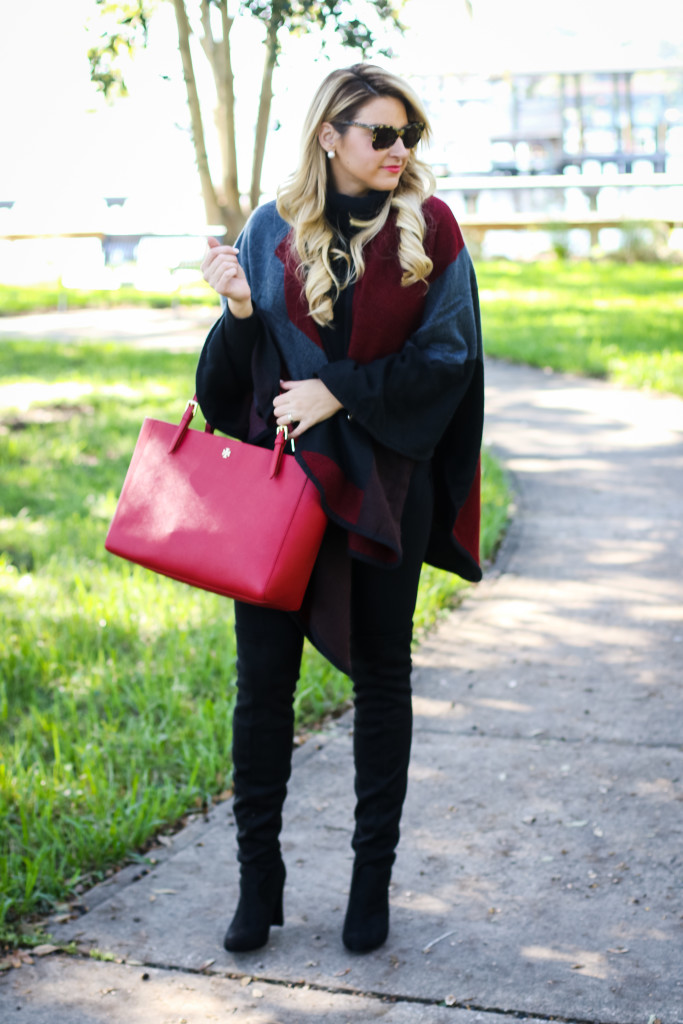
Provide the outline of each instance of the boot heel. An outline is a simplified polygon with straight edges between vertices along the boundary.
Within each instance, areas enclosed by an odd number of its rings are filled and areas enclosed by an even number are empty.
[[[271,924],[275,926],[284,926],[283,899],[283,890],[281,888],[279,900],[274,907]]]
[[[285,865],[281,862],[274,867],[266,869],[253,866],[242,866],[240,881],[240,897],[237,909],[224,938],[224,948],[231,952],[246,952],[260,948],[267,943],[271,925],[282,926],[284,923],[283,904],[283,893],[286,874]]]
[[[388,892],[391,875],[391,867],[367,864],[360,866],[354,866],[347,910],[342,936],[345,947],[353,952],[364,953],[372,951],[383,945],[387,938],[389,930],[389,901]]]

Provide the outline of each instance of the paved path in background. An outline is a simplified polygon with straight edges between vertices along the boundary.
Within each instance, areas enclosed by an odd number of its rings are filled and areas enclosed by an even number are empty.
[[[495,567],[421,647],[416,657],[414,749],[402,839],[392,887],[392,928],[387,946],[367,956],[352,956],[341,945],[340,934],[351,867],[352,774],[351,719],[348,715],[296,751],[282,837],[288,870],[284,929],[274,928],[267,948],[252,954],[229,955],[220,942],[238,892],[231,804],[223,804],[168,841],[148,874],[133,865],[86,896],[87,914],[52,929],[58,940],[76,942],[81,956],[52,955],[0,978],[0,1020],[48,1024],[160,1024],[229,1021],[241,1024],[340,1024],[379,1021],[397,1024],[503,1024],[505,1020],[589,1022],[593,1024],[683,1024],[683,958],[681,876],[683,853],[683,748],[681,741],[683,670],[683,402],[503,364],[488,365],[486,439],[508,467],[518,493],[515,519]],[[95,947],[118,960],[99,963],[86,955]]]
[[[6,317],[0,316],[0,340],[32,339],[64,342],[110,340],[147,348],[166,348],[193,351],[200,347],[210,327],[220,314],[220,307],[179,307],[175,310],[130,307],[107,310],[94,310],[86,309]]]

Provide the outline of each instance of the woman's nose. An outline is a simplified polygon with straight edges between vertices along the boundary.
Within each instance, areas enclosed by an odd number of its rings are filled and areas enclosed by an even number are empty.
[[[403,159],[404,159],[409,152],[406,146],[405,146],[401,137],[399,137],[390,149],[390,155]]]

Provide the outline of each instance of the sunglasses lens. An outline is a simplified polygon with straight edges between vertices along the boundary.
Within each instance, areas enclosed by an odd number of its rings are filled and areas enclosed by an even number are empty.
[[[422,128],[418,125],[410,125],[405,131],[403,135],[403,142],[406,148],[411,149],[415,147],[420,141],[422,133]]]
[[[391,126],[381,126],[375,129],[375,136],[372,144],[374,149],[379,150],[387,149],[393,146],[399,136],[399,132]],[[411,149],[419,143],[423,130],[421,124],[414,124],[406,127],[401,136],[403,143],[407,149]]]
[[[398,137],[398,133],[394,128],[382,126],[376,129],[374,138],[372,144],[373,148],[377,150],[388,149],[393,145]]]

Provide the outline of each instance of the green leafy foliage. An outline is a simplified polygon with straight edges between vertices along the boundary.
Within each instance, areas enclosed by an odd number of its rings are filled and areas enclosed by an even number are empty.
[[[108,97],[128,95],[121,58],[131,58],[139,48],[146,46],[148,37],[149,19],[156,5],[156,0],[132,0],[118,0],[95,0],[99,16],[100,38],[88,51],[91,81]]]
[[[359,6],[365,9],[366,21],[353,16],[359,12],[358,0],[328,0],[324,3],[317,0],[283,0],[264,3],[260,0],[242,0],[241,8],[265,24],[268,39],[274,39],[274,55],[276,60],[282,46],[280,31],[286,28],[290,34],[299,35],[315,29],[323,30],[330,27],[341,39],[343,45],[352,49],[356,49],[364,56],[377,45],[375,35],[368,23],[367,15],[370,11],[381,21],[389,21],[400,31],[404,30],[399,18],[398,5],[384,0],[367,0]],[[379,52],[388,56],[391,52],[380,48]]]

